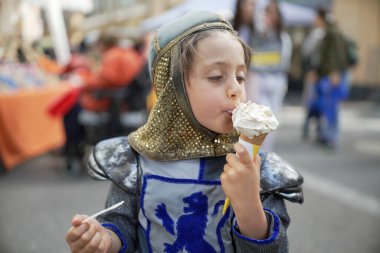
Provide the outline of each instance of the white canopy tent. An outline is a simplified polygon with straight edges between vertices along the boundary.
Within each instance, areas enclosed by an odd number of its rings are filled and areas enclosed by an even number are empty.
[[[27,0],[22,0],[19,2],[27,4],[25,6],[31,5],[38,6],[46,11],[47,22],[51,36],[53,40],[55,55],[56,53],[57,61],[61,64],[66,64],[69,60],[71,55],[67,35],[66,29],[63,16],[63,10],[72,11],[76,11],[86,13],[90,13],[93,9],[93,4],[91,0]],[[32,30],[37,29],[30,23],[25,23],[24,26],[28,29]],[[26,12],[27,16],[27,9]]]
[[[185,0],[184,2],[176,6],[157,16],[152,17],[147,19],[140,24],[140,28],[143,32],[147,32],[158,28],[164,24],[182,15],[187,12],[191,11],[200,10],[204,10],[214,12],[222,15],[226,18],[231,18],[233,15],[233,9],[235,4],[235,0]]]
[[[286,2],[281,2],[280,4],[280,8],[283,15],[285,25],[288,26],[311,26],[314,20],[316,14],[314,9],[313,9],[299,5]]]
[[[160,15],[147,19],[140,24],[140,29],[144,32],[150,31],[156,29],[162,25],[180,16],[189,11],[200,10],[204,10],[214,12],[222,15],[228,20],[232,19],[235,11],[236,0],[185,0],[184,2],[172,8]],[[313,9],[290,3],[286,2],[280,2],[280,8],[283,15],[285,26],[308,26],[312,24],[315,16],[315,12]],[[269,1],[267,0],[256,0],[256,10],[259,14]]]
[[[62,10],[71,11],[81,12],[86,13],[90,13],[93,11],[94,7],[92,0],[59,0],[60,5],[62,9]],[[21,0],[27,2],[41,6],[45,6],[48,1],[49,0]]]

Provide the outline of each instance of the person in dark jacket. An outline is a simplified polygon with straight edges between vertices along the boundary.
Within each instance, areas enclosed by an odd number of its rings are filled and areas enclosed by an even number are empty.
[[[309,122],[314,116],[317,120],[317,139],[320,143],[328,145],[330,147],[334,147],[338,144],[339,126],[339,103],[345,96],[346,81],[343,74],[348,67],[348,62],[346,56],[346,43],[343,35],[339,29],[335,26],[328,13],[321,8],[317,13],[316,21],[315,22],[316,26],[312,31],[303,44],[303,64],[306,72],[305,79],[305,88],[308,98],[306,103],[308,108],[304,124],[303,133],[304,138],[308,137]]]

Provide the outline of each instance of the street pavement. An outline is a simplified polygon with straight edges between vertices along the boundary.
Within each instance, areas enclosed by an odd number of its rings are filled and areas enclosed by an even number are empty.
[[[347,102],[342,106],[341,123],[341,145],[333,150],[316,144],[312,138],[306,141],[301,139],[301,128],[303,116],[302,107],[288,100],[279,119],[281,125],[277,131],[275,151],[303,174],[305,202],[301,205],[288,202],[287,207],[292,220],[288,233],[290,245],[290,252],[301,253],[380,253],[380,105],[368,101],[356,102]],[[0,253],[63,253],[69,251],[64,239],[72,216],[77,213],[91,214],[103,208],[110,182],[97,182],[85,176],[75,177],[67,173],[63,167],[63,160],[57,151],[31,160],[9,172],[0,175]]]
[[[335,151],[315,144],[314,140],[304,141],[301,138],[302,107],[289,105],[284,108],[283,113],[279,120],[281,125],[278,131],[277,145],[275,151],[297,168],[304,176],[304,187],[305,201],[303,205],[288,203],[288,210],[292,218],[292,222],[289,228],[290,252],[325,253],[359,253],[380,253],[380,114],[380,106],[373,103],[363,102],[345,103],[342,108],[341,121],[341,138],[340,145]]]

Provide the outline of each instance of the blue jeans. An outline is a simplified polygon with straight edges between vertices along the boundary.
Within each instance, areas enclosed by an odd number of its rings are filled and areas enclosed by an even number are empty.
[[[332,85],[329,80],[328,76],[321,78],[318,83],[318,87],[320,99],[321,109],[323,119],[322,128],[322,136],[323,140],[329,144],[335,145],[338,143],[339,133],[339,108],[340,102],[348,97],[349,93],[349,87],[347,81],[348,76],[346,71],[342,73],[340,83],[337,85]]]

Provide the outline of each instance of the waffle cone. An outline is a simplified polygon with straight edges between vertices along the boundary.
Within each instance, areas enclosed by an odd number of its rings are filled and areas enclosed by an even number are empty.
[[[247,137],[243,135],[240,135],[240,138],[245,141],[249,143],[254,145],[258,145],[261,146],[265,139],[268,133],[264,133],[266,134],[260,134],[262,135],[255,136],[251,139],[250,139]]]

